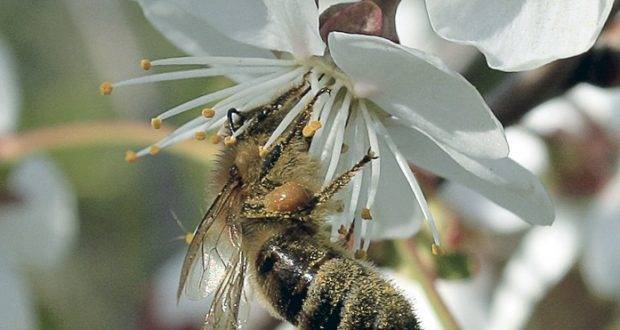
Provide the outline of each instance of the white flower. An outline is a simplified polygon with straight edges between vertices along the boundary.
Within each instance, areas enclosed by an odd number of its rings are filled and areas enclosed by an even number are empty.
[[[435,31],[442,37],[452,41],[473,45],[485,54],[488,63],[491,67],[507,71],[516,71],[532,69],[555,60],[577,55],[589,49],[595,42],[612,8],[614,0],[550,0],[546,1],[532,0],[490,1],[486,0],[425,0],[431,23]]]
[[[598,294],[609,299],[620,300],[620,287],[617,274],[620,270],[620,243],[617,239],[619,228],[620,210],[618,202],[620,198],[620,167],[617,167],[615,175],[602,191],[584,201],[557,197],[556,218],[553,226],[545,228],[539,227],[528,229],[518,225],[512,217],[494,207],[479,202],[479,198],[462,192],[463,188],[448,186],[442,194],[464,215],[477,225],[481,225],[501,234],[508,234],[524,231],[523,238],[511,254],[491,300],[488,323],[488,329],[520,329],[524,327],[536,307],[549,291],[559,283],[578,261],[586,283]],[[575,87],[561,97],[548,101],[534,109],[520,123],[529,130],[545,136],[560,132],[564,132],[587,139],[588,135],[588,121],[594,121],[617,142],[620,123],[617,111],[620,99],[620,89],[605,89],[583,84]],[[513,157],[535,173],[540,174],[549,170],[550,163],[545,147],[541,148],[540,138],[533,134],[525,135],[521,127],[520,133],[509,140]],[[515,145],[528,145],[528,148],[514,148]]]
[[[470,187],[534,224],[550,224],[554,218],[551,202],[537,178],[508,158],[508,147],[501,126],[473,86],[434,57],[414,49],[408,48],[379,37],[333,32],[328,37],[329,49],[319,35],[319,13],[313,0],[217,1],[198,1],[140,0],[146,17],[175,44],[194,56],[141,62],[144,68],[173,65],[194,65],[211,67],[148,76],[102,86],[102,91],[108,95],[115,87],[158,81],[224,75],[233,77],[239,84],[197,98],[166,111],[152,120],[155,127],[171,116],[217,101],[215,105],[202,111],[204,115],[192,120],[155,145],[128,156],[132,160],[191,137],[204,138],[206,131],[217,129],[224,135],[227,110],[233,108],[243,112],[271,100],[302,81],[308,72],[311,89],[289,113],[263,147],[267,150],[295,117],[322,87],[330,86],[332,93],[319,99],[313,109],[310,123],[319,128],[314,134],[309,153],[321,161],[325,175],[324,183],[361,158],[369,147],[380,157],[356,177],[343,194],[346,198],[344,211],[332,224],[334,235],[340,224],[348,226],[354,217],[358,221],[355,248],[366,248],[371,239],[410,236],[418,230],[422,217],[429,221],[437,244],[439,240],[425,199],[407,161]],[[360,216],[369,210],[376,221],[363,221]],[[235,137],[247,126],[242,125],[237,131],[227,133]],[[342,145],[350,146],[344,154]]]

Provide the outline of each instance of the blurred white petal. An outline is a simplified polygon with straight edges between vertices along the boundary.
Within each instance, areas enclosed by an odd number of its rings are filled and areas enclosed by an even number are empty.
[[[602,88],[584,83],[576,86],[569,91],[566,96],[571,101],[591,119],[609,132],[620,136],[620,110],[620,88]]]
[[[436,284],[437,290],[443,299],[452,314],[463,329],[482,329],[486,324],[488,316],[488,311],[490,295],[493,285],[493,274],[486,265],[482,265],[481,269],[469,279],[457,280],[447,280],[437,279]]]
[[[208,55],[219,56],[235,54],[239,56],[270,58],[274,56],[270,51],[243,44],[225,36],[209,25],[205,18],[207,14],[206,2],[191,0],[138,0],[143,9],[146,18],[167,38],[176,46],[188,54],[196,56],[203,56]]]
[[[559,131],[563,131],[570,134],[580,135],[585,132],[586,127],[582,115],[577,109],[573,103],[563,97],[559,97],[548,101],[534,108],[524,116],[521,122],[523,126],[543,136],[549,135]]]
[[[557,59],[564,58],[579,54],[589,49],[594,43],[608,16],[614,1],[606,0],[543,1],[535,0],[489,1],[487,0],[426,0],[428,11],[434,29],[443,37],[449,40],[474,45],[484,53],[491,67],[507,71],[516,71],[532,69]]]
[[[0,218],[0,248],[11,261],[25,267],[50,267],[56,265],[68,252],[75,240],[78,228],[77,217],[77,201],[74,192],[62,173],[49,159],[42,157],[33,157],[22,162],[11,172],[7,182],[7,186],[10,192],[18,197],[18,202],[1,205]]]
[[[156,319],[157,324],[163,328],[182,328],[189,325],[196,326],[201,326],[203,318],[210,306],[212,295],[202,300],[197,300],[181,299],[178,304],[176,295],[179,282],[179,277],[180,271],[185,255],[185,251],[174,255],[160,267],[154,276],[153,285],[153,303],[152,305],[154,309],[152,314]]]
[[[523,328],[531,315],[534,308],[547,292],[561,280],[571,268],[575,262],[580,250],[580,229],[577,224],[583,216],[578,209],[563,205],[558,207],[557,219],[551,227],[535,227],[528,232],[513,255],[509,260],[505,268],[492,300],[489,321],[489,329],[499,329],[506,330]]]
[[[618,237],[620,230],[620,172],[618,172],[614,179],[602,193],[599,198],[593,205],[587,216],[583,219],[587,224],[582,269],[588,284],[601,296],[613,299],[620,300],[620,241]]]
[[[348,76],[354,86],[354,92],[360,97],[365,97],[373,101],[385,111],[400,118],[437,142],[468,155],[489,158],[500,158],[508,155],[508,147],[501,125],[494,116],[476,89],[460,75],[446,67],[439,59],[425,53],[399,45],[379,37],[332,32],[329,36],[330,51],[335,62]]]
[[[23,281],[23,275],[19,274],[15,266],[7,259],[2,255],[6,250],[0,249],[0,329],[22,330],[35,329],[37,321],[29,287]]]
[[[12,57],[8,46],[4,41],[0,39],[0,136],[10,133],[16,129],[18,117],[19,106],[18,95],[17,78],[15,72],[15,63]]]

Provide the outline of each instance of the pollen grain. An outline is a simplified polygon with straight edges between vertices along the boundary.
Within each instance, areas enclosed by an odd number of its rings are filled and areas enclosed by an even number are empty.
[[[137,161],[137,154],[136,152],[131,150],[127,150],[125,154],[125,161],[129,163],[133,163]]]
[[[107,82],[103,82],[100,86],[100,92],[104,95],[109,95],[112,93],[113,89],[112,83],[105,81]]]
[[[148,59],[142,59],[140,62],[140,66],[143,70],[148,71],[152,66],[152,64],[150,60]]]
[[[157,129],[161,128],[162,120],[163,119],[157,118],[152,118],[150,124],[151,122],[151,126],[155,129]]]
[[[202,116],[206,118],[210,118],[214,117],[216,111],[210,108],[204,108],[202,111]]]

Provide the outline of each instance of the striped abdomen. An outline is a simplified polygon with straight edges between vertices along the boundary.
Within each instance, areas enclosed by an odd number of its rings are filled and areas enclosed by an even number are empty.
[[[266,242],[260,250],[254,265],[257,288],[281,317],[302,329],[418,329],[419,325],[407,300],[388,282],[383,279],[371,268],[361,264],[333,248],[329,243],[320,245],[315,238],[300,228],[276,235]]]

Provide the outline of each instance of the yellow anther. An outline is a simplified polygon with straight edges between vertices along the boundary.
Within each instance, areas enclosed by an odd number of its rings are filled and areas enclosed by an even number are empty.
[[[365,259],[367,254],[366,253],[365,251],[361,250],[357,250],[354,255],[356,259]]]
[[[265,147],[261,146],[259,146],[259,155],[261,158],[265,158],[269,152],[268,151]]]
[[[140,67],[144,70],[149,70],[152,66],[151,61],[148,59],[142,59],[140,62]]]
[[[202,116],[206,118],[212,118],[215,114],[215,110],[214,110],[210,108],[204,108],[202,111]]]
[[[214,144],[219,144],[221,141],[222,140],[220,135],[216,134],[211,137],[211,142]]]
[[[158,129],[160,128],[162,123],[162,119],[158,118],[152,118],[151,121],[151,125],[154,129]]]
[[[194,234],[192,233],[187,233],[184,237],[184,239],[187,245],[189,245],[192,241],[194,237]]]
[[[109,95],[112,93],[113,89],[112,83],[110,82],[103,82],[100,86],[100,92],[104,95]]]
[[[371,220],[372,218],[372,216],[369,208],[363,208],[361,212],[361,218],[365,220]]]
[[[206,139],[206,133],[202,131],[199,131],[194,133],[194,138],[197,140],[201,141]]]
[[[125,161],[129,162],[130,163],[136,162],[138,157],[137,158],[137,153],[131,150],[127,150],[125,154]]]
[[[161,149],[160,147],[154,145],[150,147],[149,150],[150,155],[154,156],[158,154]]]
[[[302,132],[303,136],[308,138],[313,136],[317,130],[321,128],[322,126],[320,122],[318,121],[311,121],[303,128]]]
[[[444,250],[439,246],[434,243],[433,242],[431,250],[433,255],[440,256],[444,254]]]
[[[224,138],[224,145],[228,147],[234,146],[235,145],[237,141],[235,137],[233,136],[228,136]]]

